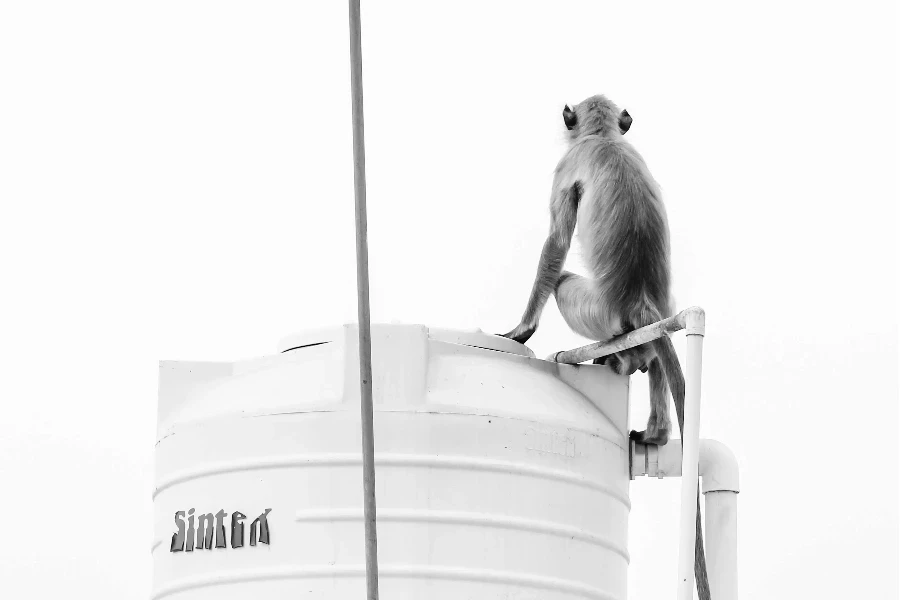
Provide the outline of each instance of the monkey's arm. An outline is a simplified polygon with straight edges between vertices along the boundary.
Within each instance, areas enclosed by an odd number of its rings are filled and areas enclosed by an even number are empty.
[[[537,272],[525,311],[518,326],[503,336],[524,344],[536,331],[542,310],[547,300],[556,287],[565,259],[571,244],[577,217],[577,209],[581,194],[581,185],[577,183],[564,188],[555,187],[553,200],[551,204],[551,231],[543,246]]]

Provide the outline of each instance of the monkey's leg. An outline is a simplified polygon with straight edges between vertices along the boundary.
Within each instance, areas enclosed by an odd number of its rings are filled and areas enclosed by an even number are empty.
[[[631,368],[631,354],[626,354],[630,350],[626,350],[609,355],[596,358],[592,361],[592,364],[604,365],[608,367],[618,374],[631,376],[637,368]],[[620,335],[628,333],[635,329],[626,325]],[[646,367],[644,367],[642,372],[646,372]]]
[[[559,310],[564,320],[573,331],[581,336],[601,342],[606,341],[621,332],[621,323],[618,317],[610,315],[600,289],[594,280],[563,270],[557,281],[554,292]]]
[[[650,410],[646,430],[641,432],[631,431],[630,438],[646,444],[655,444],[661,446],[667,443],[671,427],[671,423],[668,411],[668,387],[662,365],[659,358],[654,358],[648,365],[650,388]]]

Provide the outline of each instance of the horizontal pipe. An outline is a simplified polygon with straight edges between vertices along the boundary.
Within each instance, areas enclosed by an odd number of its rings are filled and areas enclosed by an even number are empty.
[[[689,329],[689,334],[703,335],[703,310],[698,307],[691,307],[673,316],[603,342],[597,342],[570,350],[557,352],[547,357],[547,361],[570,364],[576,364],[602,357],[650,342],[663,336],[684,329]]]

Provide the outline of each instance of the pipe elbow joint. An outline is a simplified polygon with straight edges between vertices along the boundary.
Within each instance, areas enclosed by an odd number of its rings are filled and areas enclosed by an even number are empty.
[[[705,311],[700,307],[694,306],[683,310],[677,317],[679,323],[685,331],[686,335],[705,335]]]
[[[715,440],[707,439],[701,439],[699,453],[699,472],[702,482],[702,492],[727,491],[739,493],[739,468],[737,460],[733,452],[724,444]]]
[[[709,439],[700,439],[698,473],[701,477],[703,493],[722,491],[739,492],[739,467],[735,456],[729,448],[720,442]],[[681,440],[676,439],[661,447],[651,444],[644,444],[631,441],[631,479],[641,476],[660,478],[678,476],[682,476],[682,451]]]

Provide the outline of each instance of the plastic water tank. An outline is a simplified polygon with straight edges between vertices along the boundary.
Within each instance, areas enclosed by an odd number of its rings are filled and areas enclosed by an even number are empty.
[[[523,600],[622,599],[626,598],[628,493],[628,380],[600,366],[567,366],[536,359],[527,347],[497,336],[406,325],[373,325],[377,524],[381,598],[388,600]],[[160,363],[159,415],[154,498],[153,600],[308,599],[358,600],[364,597],[365,581],[357,327],[350,325],[286,338],[275,356],[233,363],[165,362]]]

